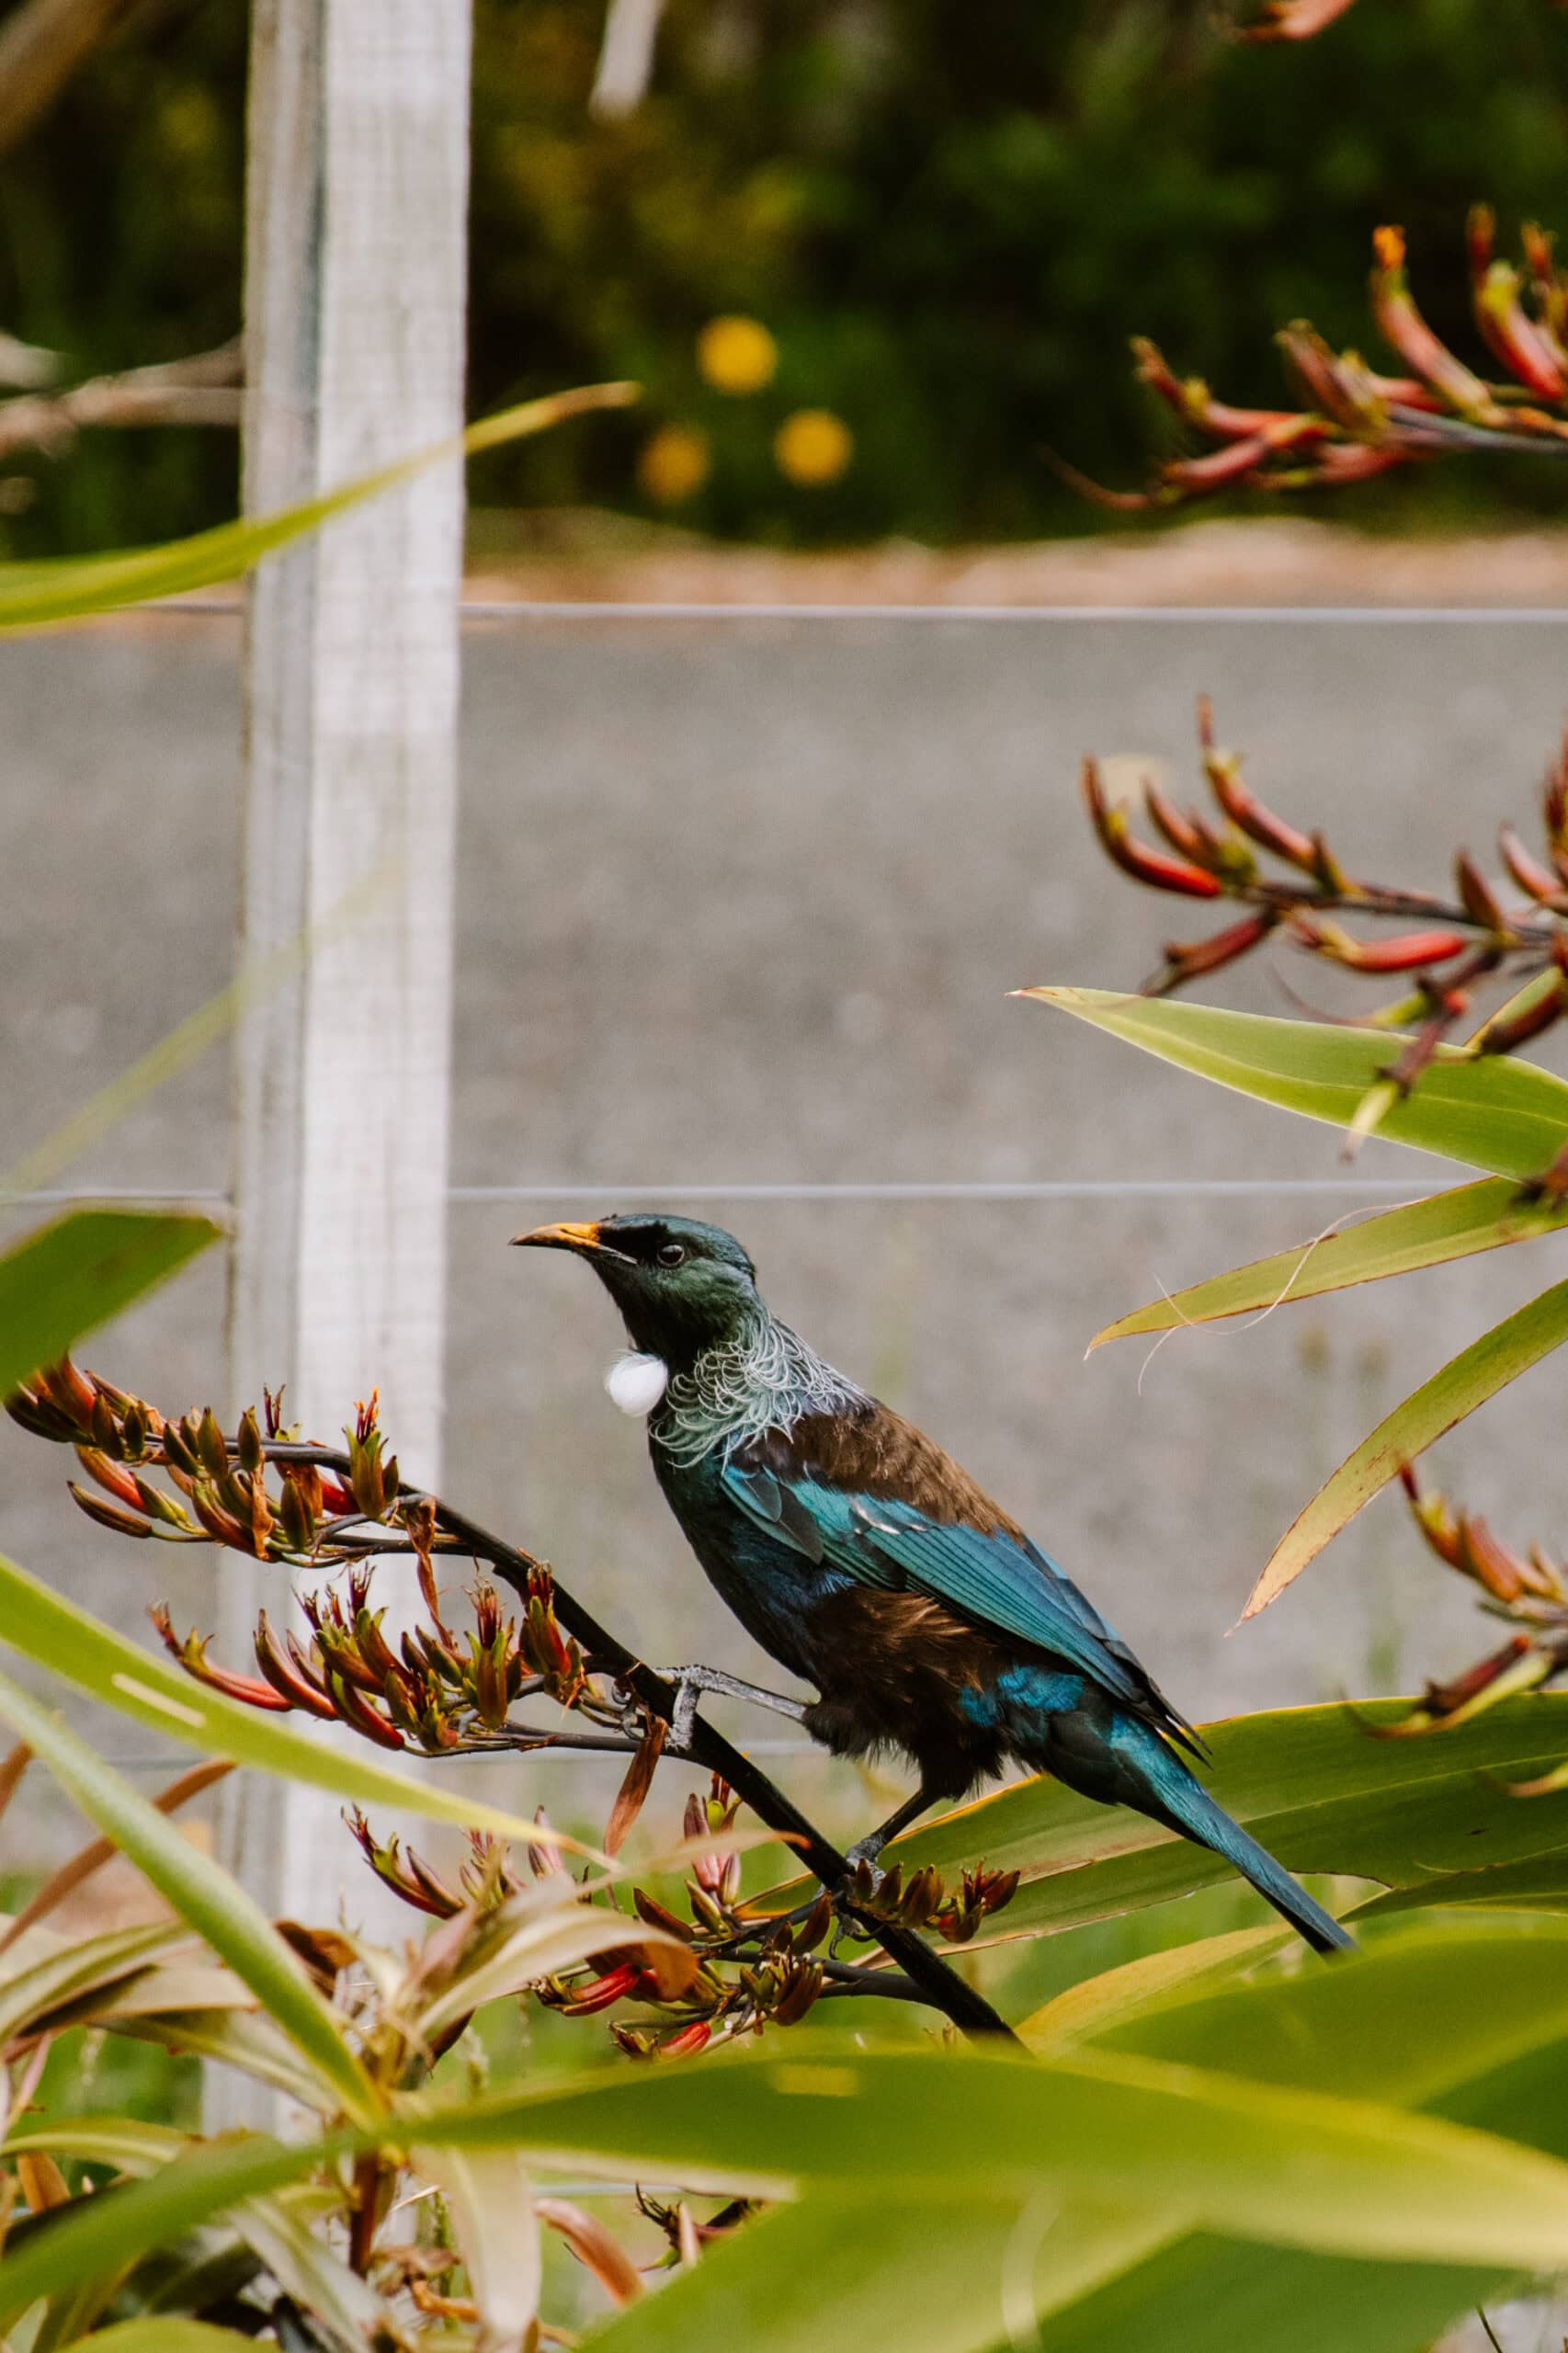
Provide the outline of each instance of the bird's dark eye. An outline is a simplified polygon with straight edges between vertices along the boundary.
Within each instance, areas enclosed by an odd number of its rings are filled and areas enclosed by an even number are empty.
[[[684,1245],[672,1241],[661,1245],[656,1254],[658,1262],[662,1267],[672,1267],[678,1266],[684,1262],[687,1254]]]

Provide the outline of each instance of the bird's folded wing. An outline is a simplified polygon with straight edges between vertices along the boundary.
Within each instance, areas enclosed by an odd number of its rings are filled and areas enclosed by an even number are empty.
[[[783,1472],[775,1459],[771,1468],[733,1461],[722,1472],[722,1485],[733,1502],[757,1524],[812,1561],[824,1562],[861,1584],[893,1590],[918,1590],[948,1605],[967,1620],[998,1630],[1068,1661],[1092,1677],[1108,1694],[1190,1745],[1190,1729],[1165,1701],[1138,1661],[1073,1583],[1037,1548],[1000,1529],[985,1531],[960,1522],[937,1520],[913,1504],[833,1485],[803,1466],[798,1473]]]

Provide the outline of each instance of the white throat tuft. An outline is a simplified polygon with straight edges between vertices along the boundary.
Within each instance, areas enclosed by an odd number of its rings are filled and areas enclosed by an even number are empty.
[[[671,1377],[666,1362],[658,1356],[629,1351],[619,1357],[606,1373],[604,1386],[614,1404],[628,1416],[645,1417],[653,1412],[664,1396]]]

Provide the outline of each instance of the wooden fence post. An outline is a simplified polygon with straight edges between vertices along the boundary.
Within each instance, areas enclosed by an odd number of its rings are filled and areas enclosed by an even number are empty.
[[[369,504],[256,574],[248,597],[241,953],[249,957],[324,926],[298,977],[245,1017],[237,1034],[235,1219],[229,1334],[234,1397],[245,1404],[284,1381],[287,1417],[326,1438],[377,1382],[384,1422],[407,1472],[433,1483],[437,1472],[442,1367],[462,483],[456,462]],[[245,509],[267,512],[453,433],[462,421],[471,15],[466,0],[255,0],[247,169]],[[269,1908],[320,1920],[372,1913],[332,1802],[245,1775],[225,1822],[226,1860]],[[257,1603],[280,1610],[279,1576],[228,1558],[222,1566],[218,1617],[225,1654],[243,1659]]]

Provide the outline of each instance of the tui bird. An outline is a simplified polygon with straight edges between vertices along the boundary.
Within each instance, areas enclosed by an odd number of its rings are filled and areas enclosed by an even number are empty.
[[[514,1238],[521,1245],[565,1249],[587,1259],[619,1309],[631,1346],[606,1378],[614,1403],[647,1421],[653,1466],[667,1501],[710,1580],[756,1642],[821,1696],[804,1704],[702,1665],[666,1670],[678,1688],[675,1741],[683,1746],[700,1691],[743,1697],[793,1719],[838,1756],[903,1751],[919,1771],[917,1791],[850,1855],[868,1859],[937,1799],[958,1799],[1012,1757],[1101,1802],[1125,1804],[1224,1858],[1319,1951],[1350,1948],[1355,1940],[1210,1796],[1177,1752],[1202,1758],[1202,1742],[1085,1597],[931,1439],[824,1361],[763,1303],[748,1254],[728,1232],[678,1216],[640,1214],[545,1226]]]

